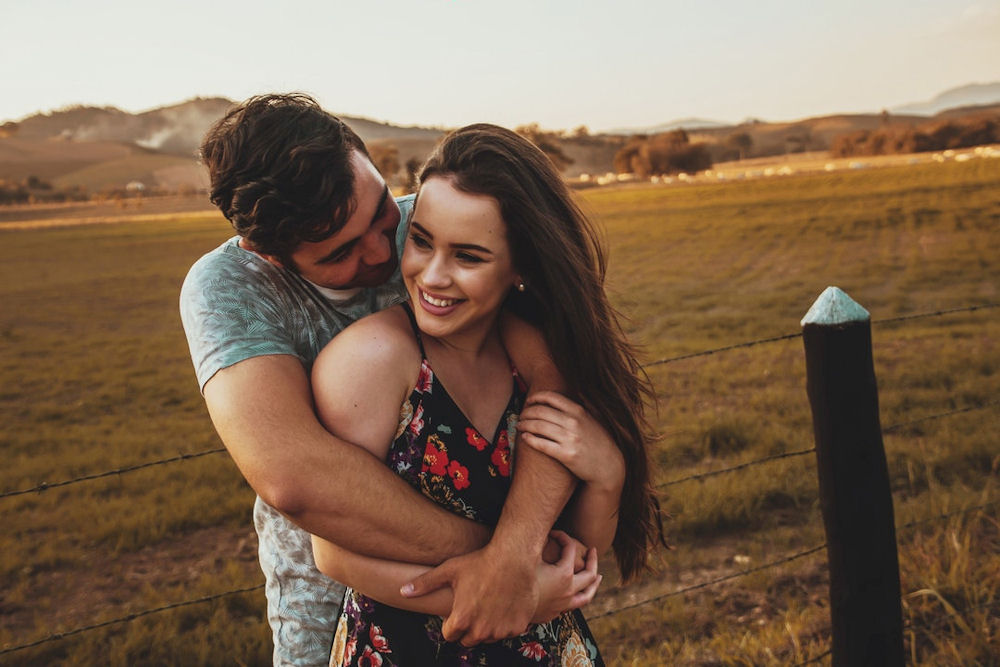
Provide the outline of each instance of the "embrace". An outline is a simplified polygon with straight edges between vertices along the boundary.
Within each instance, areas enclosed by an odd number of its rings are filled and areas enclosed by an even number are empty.
[[[648,468],[647,383],[604,292],[604,255],[597,236],[548,158],[530,142],[503,128],[480,123],[447,134],[422,168],[417,195],[394,199],[355,132],[304,95],[270,95],[249,99],[217,122],[202,144],[202,156],[211,176],[211,197],[238,233],[192,266],[181,292],[181,313],[198,379],[216,430],[258,498],[254,510],[277,665],[603,665],[580,608],[592,599],[600,582],[597,557],[611,548],[625,579],[639,573],[662,533]]]

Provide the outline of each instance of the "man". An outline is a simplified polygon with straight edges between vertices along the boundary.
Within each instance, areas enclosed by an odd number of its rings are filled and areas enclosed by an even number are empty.
[[[526,446],[519,454],[510,497],[493,537],[485,527],[460,518],[427,500],[368,453],[327,433],[314,415],[308,377],[314,357],[330,339],[355,319],[405,299],[398,273],[398,258],[413,197],[394,200],[359,138],[348,127],[303,95],[270,95],[250,99],[226,115],[207,135],[201,150],[211,178],[211,197],[239,234],[202,258],[190,270],[181,292],[181,314],[198,377],[212,421],[235,462],[258,495],[254,510],[275,649],[274,664],[327,664],[342,588],[315,570],[308,532],[359,553],[423,564],[445,563],[409,589],[416,596],[444,583],[454,588],[455,604],[445,626],[445,637],[471,644],[521,633],[539,604],[536,571],[549,530],[572,492],[574,481],[563,466]],[[519,366],[537,369],[533,389],[561,389],[534,335],[514,323],[507,341]],[[592,598],[596,572],[575,575],[564,570],[552,573],[564,583],[566,605],[579,606]]]

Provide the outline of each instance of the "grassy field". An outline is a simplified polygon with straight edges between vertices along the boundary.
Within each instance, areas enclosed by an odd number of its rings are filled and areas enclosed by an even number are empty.
[[[871,312],[883,427],[996,401],[1000,388],[999,311],[990,309],[887,323],[881,319],[1000,302],[1000,160],[975,160],[722,184],[587,190],[582,202],[606,228],[611,258],[609,288],[649,362],[727,345],[799,332],[799,320],[826,285],[838,285]],[[178,213],[174,219],[0,232],[6,255],[0,269],[0,452],[0,493],[219,447],[196,386],[176,310],[178,290],[188,265],[231,233],[219,216]],[[209,455],[0,500],[0,651],[87,625],[260,583],[249,520],[253,495],[225,453]],[[824,542],[812,455],[788,458],[662,489],[672,550],[657,554],[658,570],[625,589],[609,577],[588,613],[609,665],[791,664],[819,657],[830,647],[824,552],[820,551],[719,584],[619,611],[624,606],[802,553]],[[898,427],[885,435],[897,519],[907,652],[913,665],[989,664],[1000,651],[1000,537],[996,506],[969,511],[997,500],[1000,420],[996,406]],[[658,393],[657,479],[661,483],[813,446],[801,340],[790,339],[648,367]],[[0,656],[0,664],[267,664],[271,655],[260,590],[149,615]],[[956,514],[910,527],[905,524],[949,513]]]

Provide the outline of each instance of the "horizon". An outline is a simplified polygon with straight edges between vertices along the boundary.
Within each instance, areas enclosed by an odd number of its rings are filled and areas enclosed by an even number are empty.
[[[67,4],[58,11],[25,3],[11,7],[0,33],[0,66],[6,90],[0,101],[0,123],[77,106],[113,107],[134,114],[202,97],[223,97],[236,101],[264,92],[296,90],[309,93],[331,112],[400,126],[453,127],[484,120],[509,127],[535,122],[547,129],[572,129],[585,124],[593,133],[696,119],[734,125],[751,118],[782,123],[826,115],[870,113],[928,101],[942,92],[969,84],[1000,82],[1000,5],[976,0],[852,0],[808,8],[787,0],[763,0],[750,6],[731,0],[695,7],[685,3],[627,0],[617,6],[612,21],[603,11],[560,0],[535,5],[517,0],[498,12],[476,0],[433,0],[416,11],[396,0],[360,7],[301,0],[273,15],[262,2],[197,4],[186,0],[163,16],[153,8],[106,0],[85,5]]]

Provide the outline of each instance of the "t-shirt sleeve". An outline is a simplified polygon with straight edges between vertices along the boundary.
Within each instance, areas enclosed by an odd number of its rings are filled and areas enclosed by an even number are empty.
[[[283,302],[280,293],[270,281],[269,277],[238,259],[221,253],[210,253],[197,262],[188,273],[181,290],[180,313],[200,389],[219,370],[256,356],[287,354],[299,356],[292,335],[294,329],[287,321],[292,308]]]

